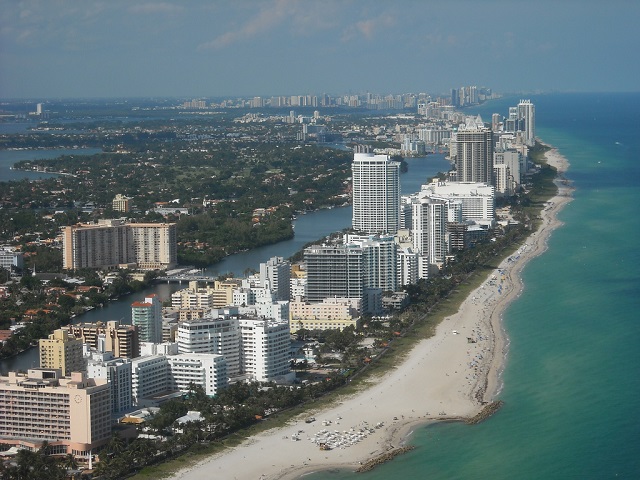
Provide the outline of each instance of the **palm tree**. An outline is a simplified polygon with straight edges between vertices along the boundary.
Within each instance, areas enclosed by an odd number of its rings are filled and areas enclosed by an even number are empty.
[[[74,470],[78,468],[78,464],[76,459],[74,455],[72,454],[67,454],[64,458],[63,462],[63,466],[68,470]]]

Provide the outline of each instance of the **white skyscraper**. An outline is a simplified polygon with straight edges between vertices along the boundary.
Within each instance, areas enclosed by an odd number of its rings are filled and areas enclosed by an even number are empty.
[[[281,257],[272,257],[266,262],[260,264],[260,287],[269,288],[276,297],[276,299],[282,301],[290,299],[290,278],[291,266],[289,261],[285,260]]]
[[[179,353],[202,353],[222,355],[225,359],[227,372],[230,377],[238,376],[241,372],[241,354],[239,321],[237,316],[227,315],[220,315],[217,310],[212,310],[211,314],[201,319],[184,320],[178,324],[177,340]]]
[[[412,232],[414,247],[421,257],[419,278],[429,278],[429,266],[441,266],[444,262],[448,252],[447,237],[447,202],[443,200],[438,200],[427,197],[423,197],[416,200],[413,204],[413,225]]]
[[[243,372],[248,375],[254,380],[261,382],[281,380],[291,381],[296,375],[290,371],[290,330],[288,321],[280,322],[268,319],[240,319],[240,326],[242,337],[243,361]]]
[[[384,291],[393,291],[397,290],[397,256],[398,246],[393,236],[386,236],[372,235],[364,236],[360,235],[346,234],[343,240],[345,244],[353,244],[362,248],[363,252],[363,270],[364,288],[378,288]]]
[[[391,161],[387,155],[375,155],[371,153],[354,153],[354,160],[352,164],[353,196],[353,219],[352,224],[354,229],[360,232],[372,234],[383,234],[387,233],[394,234],[400,226],[400,183],[399,178],[400,162]]]
[[[518,106],[518,118],[525,124],[521,128],[524,132],[524,137],[526,145],[531,146],[535,145],[535,105],[529,100],[521,100]]]

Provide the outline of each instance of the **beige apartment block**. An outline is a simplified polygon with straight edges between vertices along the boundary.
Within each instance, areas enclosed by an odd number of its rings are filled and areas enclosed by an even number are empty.
[[[159,224],[151,223],[137,223],[133,224],[127,224],[132,233],[135,262],[138,264],[138,268],[145,270],[164,269],[171,268],[177,265],[177,235],[175,223],[167,224],[163,223]]]
[[[137,268],[148,270],[173,268],[177,263],[177,236],[175,223],[127,223],[122,220],[101,220],[95,224],[81,224],[64,227],[63,232],[63,269],[93,268],[117,268],[122,265],[136,264]]]
[[[140,355],[140,347],[137,327],[133,325],[122,325],[116,320],[105,322],[72,324],[62,328],[72,336],[100,351],[112,352],[114,357],[127,358],[134,358]]]
[[[82,341],[70,335],[68,331],[59,328],[49,335],[47,339],[39,339],[40,368],[60,369],[63,375],[69,375],[74,371],[81,371],[85,369],[83,354]]]
[[[341,330],[349,325],[355,327],[360,316],[358,309],[361,303],[354,299],[346,299],[328,298],[320,303],[311,303],[299,300],[290,301],[290,330],[292,334],[301,329],[312,330],[323,330],[336,329]]]
[[[70,377],[62,377],[60,370],[52,369],[30,369],[26,375],[10,371],[8,376],[0,376],[0,442],[33,450],[39,449],[43,442],[47,441],[54,454],[87,455],[93,450],[107,443],[111,435],[111,405],[110,388],[106,379],[96,379],[86,378],[85,373],[73,372]]]
[[[112,209],[115,211],[123,212],[125,213],[130,211],[130,200],[132,199],[121,194],[116,194],[112,202]]]

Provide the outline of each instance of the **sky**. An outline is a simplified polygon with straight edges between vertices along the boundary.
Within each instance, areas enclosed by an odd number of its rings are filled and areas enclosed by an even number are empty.
[[[0,0],[0,99],[164,97],[215,97],[363,93],[444,93],[465,85],[487,86],[498,92],[583,91],[640,91],[640,1],[634,0],[209,0],[158,1],[116,0]]]

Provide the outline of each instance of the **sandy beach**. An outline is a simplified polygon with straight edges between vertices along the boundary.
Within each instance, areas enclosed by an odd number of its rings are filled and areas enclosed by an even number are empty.
[[[558,195],[550,200],[543,212],[541,225],[513,255],[503,261],[497,270],[490,273],[485,281],[465,299],[457,313],[445,319],[438,327],[434,337],[422,341],[408,353],[404,361],[393,370],[369,381],[370,385],[359,393],[339,399],[334,406],[324,410],[311,412],[289,422],[288,426],[256,435],[239,446],[207,459],[190,468],[179,471],[172,478],[176,480],[202,480],[211,478],[262,479],[295,479],[308,472],[337,467],[355,469],[362,463],[404,443],[413,429],[428,422],[471,417],[480,411],[484,403],[494,400],[501,390],[501,375],[509,343],[502,326],[502,315],[507,305],[521,293],[523,286],[519,275],[528,261],[546,250],[549,234],[560,225],[556,214],[571,198],[571,188],[563,178],[569,164],[554,148],[545,153],[548,163],[558,169]],[[321,441],[332,443],[333,449],[326,451],[320,450],[317,444]],[[305,419],[312,415],[317,420],[306,424]]]

